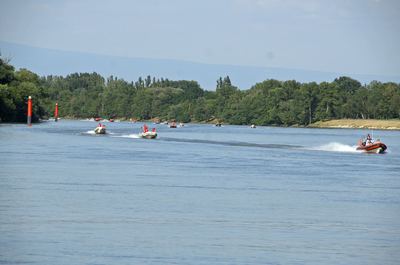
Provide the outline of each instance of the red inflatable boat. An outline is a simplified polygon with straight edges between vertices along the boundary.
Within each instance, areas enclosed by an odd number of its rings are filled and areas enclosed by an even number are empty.
[[[384,153],[387,148],[387,146],[383,143],[379,141],[375,141],[377,142],[369,143],[359,143],[357,150],[361,150],[365,152],[372,153]]]

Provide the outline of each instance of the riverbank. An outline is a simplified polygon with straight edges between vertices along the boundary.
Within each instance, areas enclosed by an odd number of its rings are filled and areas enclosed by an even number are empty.
[[[391,130],[400,130],[400,120],[398,119],[385,120],[365,119],[342,119],[338,120],[319,121],[307,126],[313,128],[349,128],[368,129]]]
[[[387,130],[400,130],[400,119],[381,120],[373,119],[337,119],[339,120],[319,121],[307,126],[301,125],[293,125],[289,126],[279,125],[265,125],[263,126],[282,127],[310,128],[333,128],[364,129]],[[116,118],[112,121],[125,121],[151,123],[161,123],[169,120],[158,119],[160,118],[155,118],[148,120],[131,119],[123,118]],[[191,121],[191,123],[206,124],[212,124],[214,125],[218,123],[229,125],[229,123],[221,122],[221,120],[215,119],[211,119],[206,121]],[[88,119],[66,116],[59,119],[61,120],[94,120],[92,119]],[[41,120],[38,122],[44,122],[54,120],[53,118],[49,120]],[[108,121],[106,118],[100,121]],[[19,123],[17,122],[10,122],[13,123]],[[251,126],[249,125],[242,125],[245,126]]]

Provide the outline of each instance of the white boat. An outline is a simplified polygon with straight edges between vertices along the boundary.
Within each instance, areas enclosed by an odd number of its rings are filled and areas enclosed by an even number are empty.
[[[150,132],[147,125],[145,123],[142,128],[143,130],[140,134],[139,132],[139,137],[149,139],[153,139],[157,137],[156,129],[154,127]]]
[[[95,134],[104,134],[106,133],[106,129],[104,125],[103,126],[99,126],[94,129]]]
[[[148,132],[143,132],[139,133],[139,137],[149,139],[153,139],[157,137],[157,133],[154,131],[146,131]]]

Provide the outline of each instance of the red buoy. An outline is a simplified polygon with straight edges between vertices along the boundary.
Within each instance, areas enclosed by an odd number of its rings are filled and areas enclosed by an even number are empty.
[[[29,96],[28,99],[28,103],[27,118],[27,124],[28,126],[32,126],[32,100],[31,96]]]
[[[58,103],[56,103],[55,108],[54,116],[55,118],[55,122],[59,121],[58,120]]]

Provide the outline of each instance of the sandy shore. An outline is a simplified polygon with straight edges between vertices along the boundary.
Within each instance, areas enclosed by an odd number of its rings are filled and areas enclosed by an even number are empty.
[[[363,119],[341,119],[339,120],[320,121],[310,125],[309,127],[318,128],[351,128],[368,129],[391,130],[400,130],[400,119],[385,120]]]

